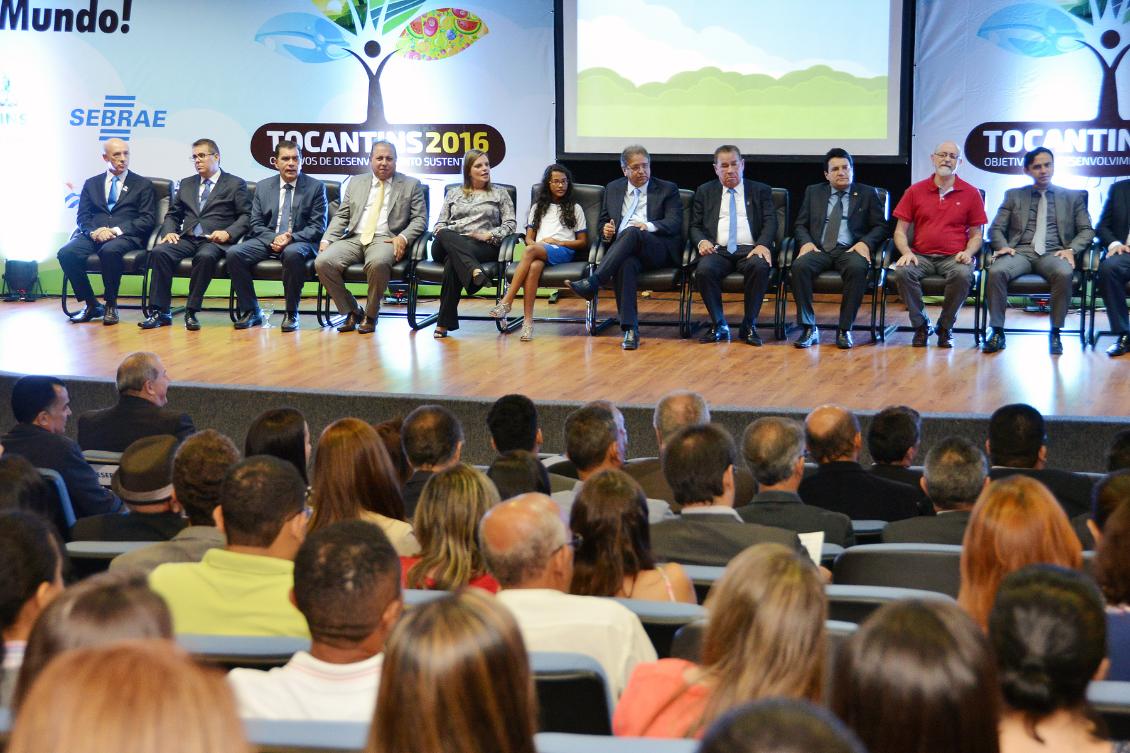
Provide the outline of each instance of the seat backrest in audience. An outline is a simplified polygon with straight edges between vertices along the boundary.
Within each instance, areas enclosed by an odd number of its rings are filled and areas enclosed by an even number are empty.
[[[535,735],[535,746],[538,753],[692,753],[698,748],[699,742],[694,740],[598,736],[543,732]]]
[[[705,617],[705,611],[702,606],[694,604],[618,598],[615,600],[634,612],[640,620],[659,657],[664,658],[670,656],[671,647],[676,631],[684,625]]]
[[[676,632],[672,644],[671,657],[698,663],[701,659],[702,643],[706,626],[706,618],[686,624]],[[857,629],[857,623],[832,619],[828,619],[825,623],[826,627],[829,657],[829,661],[834,658],[835,652],[845,639]]]
[[[227,669],[242,667],[261,669],[284,665],[297,651],[310,649],[310,639],[284,636],[257,636],[178,634],[176,638],[179,645],[201,662],[220,666]]]
[[[538,699],[539,715],[539,730],[549,732],[566,732],[597,735],[610,735],[612,702],[607,679],[600,665],[591,657],[579,654],[558,652],[530,652],[530,661]]]
[[[404,600],[405,607],[408,608],[440,598],[449,594],[449,592],[440,590],[408,589],[404,589],[402,593]]]
[[[690,565],[686,564],[681,566],[693,583],[698,603],[703,604],[714,582],[721,577],[726,568],[718,566]]]
[[[64,534],[68,533],[76,521],[76,515],[63,478],[57,471],[46,468],[37,468],[38,473],[47,482],[53,497],[52,519]]]
[[[100,485],[106,488],[111,488],[111,482],[113,474],[120,464],[122,453],[97,450],[87,450],[82,453],[83,457],[97,473]]]
[[[912,588],[940,592],[956,598],[960,587],[960,546],[928,544],[869,544],[849,547],[836,559],[833,571],[833,582],[837,584],[887,586],[902,588]]]
[[[954,601],[951,597],[939,592],[926,590],[880,586],[831,584],[824,587],[828,600],[828,619],[859,624],[868,618],[873,612],[884,604],[899,600],[912,599]]]
[[[1130,740],[1130,682],[1094,681],[1088,685],[1087,699],[1094,712],[1101,716],[1106,725],[1109,738],[1115,740]]]
[[[308,720],[243,719],[243,725],[248,741],[253,749],[262,753],[333,753],[339,751],[359,751],[364,748],[370,726],[368,722]]]

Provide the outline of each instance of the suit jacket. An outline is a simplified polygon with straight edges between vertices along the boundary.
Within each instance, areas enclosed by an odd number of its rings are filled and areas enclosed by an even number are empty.
[[[1112,185],[1102,211],[1099,224],[1097,229],[1100,242],[1104,248],[1108,248],[1113,242],[1126,243],[1130,229],[1130,180],[1123,180]]]
[[[389,202],[388,227],[392,235],[403,235],[410,246],[423,233],[427,225],[427,212],[423,186],[418,179],[396,172],[391,179],[391,197],[386,196],[384,201]],[[355,232],[359,232],[358,226],[368,199],[374,176],[371,170],[351,178],[347,186],[345,200],[341,202],[322,239],[331,243]]]
[[[413,520],[416,507],[424,486],[434,473],[431,471],[426,471],[418,470],[413,472],[405,484],[402,490],[406,519],[409,521]]]
[[[1091,478],[1062,470],[1049,468],[1039,469],[1003,467],[995,466],[990,469],[989,477],[994,480],[1014,475],[1023,475],[1036,479],[1046,486],[1064,509],[1069,518],[1090,512],[1091,508],[1091,498],[1094,482]]]
[[[870,472],[879,477],[911,486],[916,491],[918,506],[918,515],[934,516],[934,507],[923,490],[920,483],[923,474],[921,469],[917,469],[894,465],[874,463],[870,467]]]
[[[762,543],[778,543],[799,551],[804,551],[796,532],[741,521],[733,516],[684,510],[680,518],[650,525],[650,536],[653,554],[660,560],[699,565],[724,566],[735,556],[748,547]]]
[[[649,234],[664,246],[673,265],[681,265],[684,243],[683,210],[682,203],[676,184],[652,177],[647,184],[647,220],[655,226],[655,231]],[[601,233],[604,225],[610,221],[618,228],[622,219],[625,198],[629,187],[628,178],[620,178],[607,185],[596,232]]]
[[[303,173],[299,173],[293,193],[291,209],[292,242],[303,242],[317,244],[325,231],[328,215],[328,206],[326,188],[322,182]],[[279,198],[281,179],[279,174],[257,183],[251,209],[249,238],[255,238],[269,245],[279,233],[276,229],[280,212]]]
[[[1048,247],[1050,252],[1070,247],[1076,254],[1086,249],[1091,243],[1095,235],[1087,208],[1087,192],[1083,190],[1074,190],[1053,186],[1055,193],[1055,216],[1059,235],[1056,248]],[[989,234],[991,248],[995,251],[1005,247],[1015,248],[1026,228],[1034,200],[1032,195],[1033,185],[1007,190],[1002,203],[992,223]]]
[[[119,227],[123,236],[127,236],[137,242],[139,246],[145,246],[156,223],[156,192],[153,185],[148,179],[128,170],[125,181],[120,185],[118,198],[112,211],[108,208],[105,191],[105,172],[90,178],[84,183],[79,202],[76,233],[86,235],[101,227]]]
[[[771,188],[767,184],[746,179],[743,183],[744,201],[749,229],[755,245],[763,245],[774,251],[777,230],[777,212],[773,205]],[[713,244],[717,243],[717,232],[724,187],[718,179],[700,185],[695,193],[692,208],[690,235],[692,246],[696,247],[703,239]]]
[[[931,544],[962,545],[964,536],[971,514],[971,510],[955,510],[929,517],[921,516],[888,523],[881,533],[881,543],[922,543]]]
[[[799,496],[790,492],[767,491],[759,493],[752,498],[751,504],[735,509],[739,516],[746,522],[786,529],[800,533],[823,531],[825,535],[825,543],[835,544],[846,548],[856,544],[851,520],[845,515],[804,504]]]
[[[635,479],[640,485],[649,499],[663,500],[668,503],[675,512],[679,511],[679,506],[674,500],[674,494],[664,475],[660,458],[644,458],[629,460],[621,469]],[[735,507],[747,504],[756,492],[756,482],[748,469],[735,467]]]
[[[164,407],[160,407],[140,397],[129,395],[121,395],[118,404],[112,407],[90,411],[78,416],[78,444],[84,450],[97,450],[111,452],[122,452],[136,440],[153,435],[171,435],[182,441],[196,431],[191,418],[186,414]]]
[[[885,206],[875,188],[865,184],[853,183],[848,187],[849,199],[846,219],[851,238],[851,243],[864,242],[873,255],[889,234],[889,226],[885,214]],[[808,186],[794,226],[794,233],[798,247],[810,242],[821,248],[829,200],[832,194],[832,189],[828,181]]]
[[[71,532],[71,539],[75,541],[138,541],[147,542],[166,541],[171,539],[188,526],[188,521],[176,512],[154,513],[104,514],[85,518],[77,522]]]
[[[203,209],[199,205],[201,178],[198,173],[181,180],[169,210],[158,233],[161,237],[171,232],[190,235],[195,225],[200,224],[205,235],[217,230],[225,230],[232,237],[228,244],[218,244],[225,248],[239,240],[250,228],[251,199],[244,179],[222,170],[219,179],[213,187]]]
[[[916,490],[910,486],[878,477],[868,472],[857,462],[837,461],[820,465],[812,475],[803,479],[798,490],[801,498],[807,504],[846,514],[854,520],[873,519],[892,521],[915,516],[918,512]]]

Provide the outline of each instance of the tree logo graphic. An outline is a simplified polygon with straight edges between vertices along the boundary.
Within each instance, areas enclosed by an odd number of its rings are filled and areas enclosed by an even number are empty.
[[[445,61],[469,48],[490,32],[485,22],[470,11],[449,7],[436,8],[413,16],[424,4],[424,0],[311,0],[321,15],[310,13],[286,13],[269,19],[255,34],[255,41],[301,63],[322,64],[352,59],[361,66],[368,80],[366,119],[361,123],[267,123],[252,136],[251,151],[258,163],[271,168],[274,148],[280,139],[296,140],[303,146],[306,172],[326,174],[353,172],[358,165],[367,165],[372,143],[385,138],[397,145],[400,162],[414,172],[450,174],[460,173],[462,153],[473,147],[487,151],[493,165],[503,161],[506,143],[497,129],[485,124],[392,124],[386,119],[381,79],[387,64],[396,56],[423,62]]]

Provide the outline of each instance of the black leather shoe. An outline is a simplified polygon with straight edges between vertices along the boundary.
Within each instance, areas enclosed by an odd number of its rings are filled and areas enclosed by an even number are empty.
[[[71,323],[86,323],[98,318],[102,318],[106,311],[102,305],[96,303],[94,304],[86,304],[80,313],[70,319]]]
[[[480,270],[475,270],[472,275],[472,285],[466,289],[469,295],[473,295],[486,286],[490,281],[486,274]]]
[[[852,335],[850,330],[838,330],[836,338],[836,342],[837,348],[846,350],[848,349],[852,349],[854,344]]]
[[[951,349],[954,345],[953,337],[951,329],[939,327],[936,331],[937,337],[937,347]]]
[[[338,332],[343,333],[351,332],[356,330],[358,324],[363,321],[364,315],[362,309],[357,310],[349,313],[346,317],[343,323],[336,328]]]
[[[107,303],[105,306],[105,312],[103,318],[103,325],[110,326],[118,324],[120,320],[118,310],[115,304]]]
[[[817,326],[810,326],[806,325],[797,340],[793,342],[795,348],[809,348],[819,343],[819,332]]]
[[[1006,349],[1006,339],[1003,329],[993,328],[992,333],[982,346],[982,352],[988,354],[994,353]]]
[[[1049,351],[1051,355],[1063,355],[1063,346],[1061,340],[1060,331],[1052,329],[1049,339]]]
[[[569,288],[578,296],[586,300],[590,301],[594,299],[597,293],[597,289],[591,278],[577,282],[565,281]]]
[[[928,343],[928,338],[934,332],[932,327],[927,321],[927,323],[915,329],[912,341],[912,347],[926,347]]]
[[[731,331],[727,324],[723,323],[722,324],[710,327],[699,339],[699,343],[705,343],[728,342],[731,340]]]
[[[281,332],[293,332],[299,329],[299,321],[297,313],[287,311],[284,316],[281,327]]]
[[[377,323],[377,319],[374,317],[370,317],[366,315],[361,323],[357,327],[357,332],[360,334],[371,334],[376,331]]]
[[[170,313],[166,312],[159,312],[150,316],[138,323],[139,328],[149,330],[172,325],[172,318]]]
[[[1105,352],[1110,358],[1119,357],[1130,352],[1130,334],[1124,333],[1119,335],[1115,343],[1108,348]]]
[[[743,325],[740,331],[740,335],[739,339],[745,344],[756,347],[760,347],[763,345],[763,341],[761,337],[758,333],[755,327]]]
[[[255,309],[244,313],[239,316],[233,325],[235,329],[242,330],[257,326],[262,326],[264,322],[263,311],[256,307]]]
[[[624,335],[621,347],[624,350],[638,350],[640,343],[638,330],[633,328],[624,331]]]
[[[189,331],[200,331],[201,326],[196,316],[196,311],[186,308],[184,321],[186,330]]]

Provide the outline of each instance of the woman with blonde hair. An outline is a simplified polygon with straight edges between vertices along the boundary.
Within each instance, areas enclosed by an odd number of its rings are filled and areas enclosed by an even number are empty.
[[[499,502],[499,495],[493,483],[480,471],[463,463],[430,476],[423,489],[414,516],[414,531],[421,548],[419,556],[401,558],[402,574],[406,588],[450,591],[468,584],[494,593],[499,590],[499,584],[487,571],[477,541],[478,525],[488,509]]]
[[[1078,569],[1082,566],[1082,547],[1065,513],[1049,490],[1040,482],[1027,476],[1015,475],[994,481],[985,487],[973,509],[963,540],[961,560],[961,584],[957,602],[984,630],[999,585],[1004,576],[1027,565],[1043,563]]]
[[[78,753],[249,753],[243,730],[237,715],[232,694],[220,675],[199,667],[170,641],[133,641],[107,646],[81,648],[58,656],[39,676],[16,717],[7,749],[8,753],[42,753],[49,751]]]
[[[614,713],[613,730],[616,735],[658,737],[700,737],[713,721],[732,708],[746,702],[769,697],[785,697],[818,701],[822,687],[826,647],[825,624],[827,609],[823,581],[817,569],[806,556],[776,544],[760,544],[747,549],[733,559],[710,593],[705,606],[709,614],[699,666],[677,658],[637,665]]]
[[[310,503],[313,511],[308,530],[317,530],[340,520],[360,519],[377,524],[388,537],[399,555],[406,556],[418,554],[419,547],[410,524],[405,520],[404,503],[397,475],[384,443],[373,426],[357,418],[343,418],[332,423],[321,433],[315,453]]]
[[[463,589],[453,594],[419,606],[405,613],[386,644],[378,701],[364,753],[533,753],[537,712],[528,656],[518,626],[510,612],[490,596],[476,589]],[[404,716],[411,709],[411,720]]]

